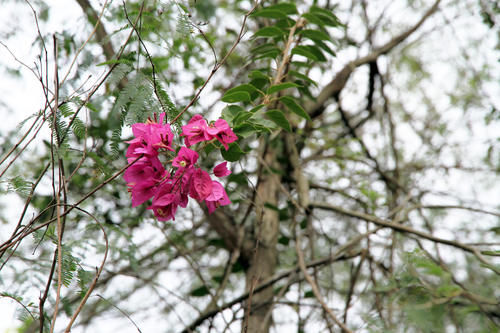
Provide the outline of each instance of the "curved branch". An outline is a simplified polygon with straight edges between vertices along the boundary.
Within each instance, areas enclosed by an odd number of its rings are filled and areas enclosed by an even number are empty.
[[[437,237],[432,235],[412,228],[404,225],[385,220],[372,215],[367,214],[346,209],[323,202],[312,202],[309,207],[332,211],[337,213],[371,222],[379,226],[389,228],[402,233],[409,233],[434,242],[443,244],[457,248],[473,254],[485,265],[496,273],[500,275],[500,270],[496,268],[483,257],[479,250],[473,247],[457,241],[449,240]]]
[[[324,105],[329,98],[338,96],[344,87],[354,69],[360,66],[374,61],[381,55],[387,54],[389,52],[395,47],[401,43],[422,26],[425,21],[433,14],[437,11],[441,0],[436,0],[432,7],[428,9],[417,23],[407,30],[391,39],[390,41],[383,45],[374,49],[370,54],[352,61],[345,65],[342,70],[340,70],[331,82],[325,86],[318,96],[315,101],[305,105],[306,110],[312,118],[319,116],[324,112],[325,107]]]

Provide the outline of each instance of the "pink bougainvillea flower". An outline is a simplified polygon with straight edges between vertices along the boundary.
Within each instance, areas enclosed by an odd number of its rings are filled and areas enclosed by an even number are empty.
[[[188,123],[189,124],[182,126],[182,130],[181,136],[185,136],[185,143],[188,147],[198,142],[207,141],[211,140],[213,137],[209,135],[207,131],[208,127],[206,120],[200,115],[194,115]]]
[[[151,179],[134,184],[127,184],[129,187],[129,192],[131,193],[132,201],[132,207],[135,207],[145,202],[154,196],[157,190],[158,181]]]
[[[192,167],[186,168],[179,168],[175,173],[173,182],[180,193],[186,196],[190,194],[191,180],[192,176],[195,170],[195,168],[191,166]]]
[[[213,180],[212,185],[212,191],[210,194],[205,200],[209,213],[212,214],[214,210],[220,206],[225,206],[230,204],[231,202],[224,188],[219,182]]]
[[[181,148],[178,154],[174,159],[172,163],[173,166],[180,168],[188,168],[192,166],[196,163],[199,156],[197,152],[185,147],[181,147]]]
[[[132,126],[132,130],[135,137],[133,140],[127,141],[130,145],[127,151],[126,157],[136,157],[142,154],[149,156],[156,156],[158,153],[158,149],[163,148],[171,151],[175,150],[171,147],[174,134],[173,134],[169,124],[163,124],[165,114],[161,113],[159,121],[155,116],[155,120],[148,119],[147,123],[137,123]]]
[[[207,172],[200,169],[195,169],[191,177],[190,184],[190,188],[189,195],[194,199],[200,201],[204,200],[211,194],[212,190],[212,181],[209,174]]]
[[[169,175],[157,157],[155,156],[148,158],[144,157],[137,161],[126,170],[124,174],[124,178],[126,182],[132,197],[132,206],[134,207],[140,205],[155,195],[157,185],[165,178],[169,177]],[[135,159],[129,159],[130,164]]]
[[[208,131],[207,129],[208,134],[212,136],[218,140],[222,144],[227,151],[228,149],[228,144],[233,142],[237,140],[238,138],[231,129],[228,124],[224,119],[219,119],[214,123],[210,124]]]
[[[231,172],[227,167],[227,162],[223,162],[214,167],[213,171],[216,177],[223,177],[228,175],[232,173]]]
[[[175,220],[175,215],[178,206],[181,202],[181,197],[179,193],[173,193],[173,186],[171,183],[165,182],[158,189],[153,200],[152,205],[147,208],[152,210],[157,218],[161,221]]]
[[[171,162],[173,167],[177,168],[172,177],[158,158],[163,149],[175,151],[172,147],[173,133],[169,124],[164,122],[166,117],[164,113],[144,123],[136,123],[131,127],[135,138],[127,142],[129,146],[126,154],[129,163],[135,162],[125,172],[123,176],[131,193],[133,208],[151,199],[153,203],[148,207],[160,221],[175,220],[175,215],[178,207],[186,207],[190,197],[196,200],[206,202],[209,212],[212,213],[217,207],[227,205],[231,203],[223,186],[218,181],[213,181],[207,172],[195,166],[199,157],[198,152],[182,146],[177,155]],[[195,115],[183,128],[182,135],[188,147],[196,143],[204,141],[217,140],[228,150],[230,144],[238,139],[225,120],[220,119],[208,125],[205,119],[200,115]],[[214,176],[223,177],[232,173],[227,167],[227,162],[223,162],[213,168]]]
[[[125,142],[130,144],[127,150],[126,155],[127,158],[136,158],[142,155],[147,156],[156,156],[158,155],[158,151],[149,142],[142,137],[139,137]]]
[[[123,177],[126,182],[133,186],[133,185],[142,181],[150,179],[160,181],[167,173],[159,159],[155,156],[147,158],[148,157],[142,157],[127,169],[124,173]],[[128,160],[130,164],[136,159],[130,158]]]
[[[150,127],[150,132],[148,137],[149,141],[148,141],[151,145],[157,149],[162,148],[172,151],[175,150],[170,146],[172,145],[173,135],[169,124],[158,124],[152,123]]]

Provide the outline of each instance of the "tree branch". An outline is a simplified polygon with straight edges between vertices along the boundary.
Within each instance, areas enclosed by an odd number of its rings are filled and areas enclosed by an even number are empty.
[[[311,202],[310,207],[332,211],[344,215],[364,220],[375,224],[376,225],[389,228],[402,233],[409,233],[434,242],[451,246],[473,254],[483,263],[489,268],[493,270],[495,273],[500,274],[500,270],[496,268],[483,257],[479,250],[471,246],[456,241],[440,238],[424,232],[419,231],[408,226],[381,219],[375,216],[346,209],[323,202]]]
[[[318,117],[320,115],[324,112],[326,102],[329,98],[338,96],[344,87],[354,69],[360,66],[374,61],[381,55],[387,54],[389,52],[395,47],[401,43],[422,26],[425,21],[433,14],[437,11],[439,5],[442,0],[436,0],[432,7],[428,9],[417,23],[407,30],[391,39],[390,41],[380,47],[374,49],[370,54],[352,61],[345,65],[343,69],[339,71],[332,81],[324,87],[314,102],[311,102],[305,105],[306,110],[312,118]]]

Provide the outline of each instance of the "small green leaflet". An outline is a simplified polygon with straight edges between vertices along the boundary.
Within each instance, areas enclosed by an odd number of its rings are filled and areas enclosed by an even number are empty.
[[[260,29],[252,36],[255,37],[276,37],[285,36],[286,34],[286,32],[279,28],[272,26],[268,26],[270,27],[265,27],[261,29]]]
[[[231,123],[233,121],[234,117],[236,117],[239,112],[245,111],[241,106],[235,105],[230,105],[228,106],[222,110],[222,118]]]
[[[249,84],[244,84],[237,86],[226,91],[225,95],[231,94],[233,93],[242,91],[247,92],[250,94],[251,94],[257,91],[257,89],[253,86]]]
[[[201,297],[205,296],[209,294],[209,291],[207,287],[206,286],[202,286],[197,288],[196,288],[190,291],[190,296],[197,297]]]
[[[301,73],[294,70],[290,70],[287,74],[303,80],[312,84],[315,86],[319,86],[318,85],[315,81],[311,79],[306,75]]]
[[[306,29],[299,32],[299,34],[303,36],[312,40],[330,40],[330,37],[325,33],[318,30]]]
[[[288,96],[284,96],[280,98],[280,100],[288,109],[296,114],[301,117],[309,121],[311,120],[310,116],[307,113],[292,97]]]
[[[256,70],[254,70],[248,75],[250,79],[264,79],[268,81],[270,80],[269,76],[265,75],[262,71]]]
[[[248,112],[244,111],[245,112],[241,112],[234,118],[233,123],[233,125],[236,126],[242,123],[250,118],[254,115],[252,112]]]
[[[221,154],[226,161],[233,162],[238,161],[245,153],[240,147],[238,143],[234,142],[230,144],[229,143],[229,148],[226,152],[225,148],[221,149]]]
[[[315,40],[314,42],[317,46],[333,56],[336,56],[336,54],[327,44],[322,41],[318,40]]]
[[[264,104],[260,104],[250,110],[249,112],[254,113],[255,113],[265,106]]]
[[[313,23],[319,26],[324,26],[324,24],[322,20],[317,16],[313,14],[309,13],[305,13],[301,16],[304,18],[308,21],[308,22]]]
[[[316,6],[312,6],[310,9],[310,13],[314,15],[320,19],[323,23],[324,25],[333,26],[340,26],[341,24],[337,17],[330,11]]]
[[[274,59],[281,53],[281,50],[273,44],[271,43],[267,43],[253,48],[251,51],[253,54],[258,55],[257,59],[264,58],[268,57]]]
[[[322,53],[317,47],[310,45],[300,45],[295,47],[294,47],[291,52],[292,54],[301,55],[311,60],[316,61],[324,62],[326,59],[324,55]]]
[[[281,3],[279,4],[278,4],[266,7],[265,9],[274,10],[282,12],[288,15],[297,13],[297,9],[295,4],[293,3]]]
[[[233,129],[233,130],[238,137],[246,138],[253,134],[257,132],[256,128],[250,123],[246,122],[243,123],[238,125],[236,125]]]
[[[290,124],[281,110],[274,109],[272,110],[268,110],[266,113],[267,117],[277,125],[282,128],[286,130],[287,132],[291,132],[291,128]]]
[[[267,93],[269,95],[285,89],[297,87],[301,87],[298,84],[290,82],[287,82],[275,85],[274,85],[268,88]]]
[[[221,100],[224,102],[229,103],[233,103],[245,101],[250,101],[251,99],[250,95],[248,92],[244,91],[237,91],[235,92],[228,92],[223,96]]]

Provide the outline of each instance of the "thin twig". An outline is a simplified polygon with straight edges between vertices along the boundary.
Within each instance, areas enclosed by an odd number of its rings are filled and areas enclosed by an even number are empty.
[[[66,328],[65,333],[70,332],[73,324],[83,307],[86,303],[90,295],[96,286],[105,264],[107,258],[109,246],[106,231],[96,217],[80,208],[76,206],[76,209],[86,214],[92,218],[97,224],[102,231],[105,243],[105,250],[102,262],[99,268],[96,268],[96,274],[94,278],[85,295],[79,304],[77,308],[73,314]]]
[[[215,64],[211,72],[207,78],[204,83],[198,90],[195,95],[191,100],[184,108],[174,119],[170,121],[170,124],[173,124],[195,103],[206,86],[211,79],[220,67],[224,65],[226,61],[233,52],[243,37],[247,19],[256,8],[259,4],[261,0],[256,0],[254,5],[244,16],[241,28],[239,34],[228,53],[223,57],[221,61]]]
[[[339,320],[333,312],[324,301],[320,291],[317,285],[312,277],[308,274],[306,265],[304,260],[304,256],[303,252],[300,247],[301,241],[300,234],[296,233],[296,240],[295,245],[296,251],[298,258],[298,263],[301,271],[305,278],[311,286],[313,293],[323,308],[329,316],[338,326],[342,328],[342,330],[348,333],[354,333],[346,325]]]

